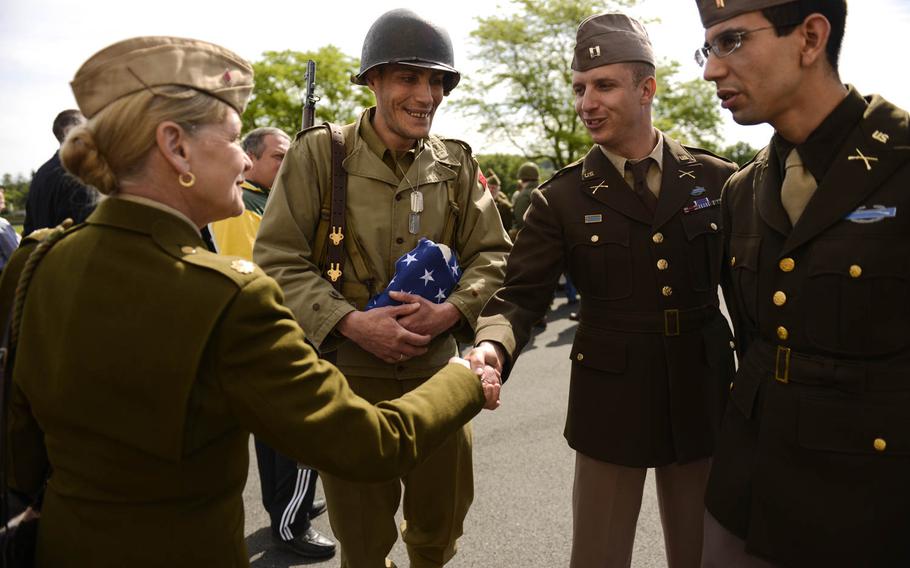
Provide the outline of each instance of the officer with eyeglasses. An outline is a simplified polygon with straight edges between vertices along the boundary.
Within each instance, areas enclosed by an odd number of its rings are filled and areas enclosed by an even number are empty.
[[[910,363],[910,171],[910,114],[877,95],[864,97],[838,77],[838,59],[846,21],[846,0],[697,0],[707,43],[695,53],[707,80],[715,82],[721,103],[739,124],[769,123],[776,130],[768,146],[726,183],[722,205],[725,254],[724,291],[737,335],[740,366],[732,387],[707,489],[703,567],[838,566],[910,566]]]

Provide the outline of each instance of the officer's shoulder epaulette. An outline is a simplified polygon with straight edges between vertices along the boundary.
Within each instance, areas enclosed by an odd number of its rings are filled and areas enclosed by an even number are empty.
[[[219,255],[198,247],[185,246],[180,248],[180,256],[185,263],[219,273],[235,283],[241,289],[254,280],[265,275],[254,262],[237,257]]]
[[[52,235],[58,232],[62,232],[64,236],[80,229],[85,225],[81,223],[77,225],[73,225],[72,220],[68,219],[56,227],[49,227],[37,229],[26,235],[22,239],[22,246],[28,242],[40,243],[44,241]]]
[[[682,146],[691,154],[695,156],[704,155],[712,157],[731,164],[735,162],[724,156],[715,153],[707,149],[702,148],[694,146],[684,145]]]
[[[560,178],[582,166],[584,162],[584,156],[575,161],[554,172],[548,179],[541,183],[539,187],[542,189]]]
[[[461,149],[465,154],[470,156],[473,155],[473,151],[470,145],[466,142],[462,140],[454,138],[444,137],[438,137],[437,139],[448,147],[450,146],[454,146]],[[431,135],[430,139],[431,143],[435,137]]]
[[[311,133],[319,132],[320,130],[324,132],[326,131],[324,124],[318,124],[301,130],[296,133],[294,140],[297,141]]]

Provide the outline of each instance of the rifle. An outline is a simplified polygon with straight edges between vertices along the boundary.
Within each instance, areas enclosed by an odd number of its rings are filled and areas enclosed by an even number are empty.
[[[318,98],[315,94],[315,86],[316,64],[314,60],[307,60],[307,68],[305,76],[306,90],[303,100],[302,125],[302,130],[313,126],[315,119],[315,108]]]

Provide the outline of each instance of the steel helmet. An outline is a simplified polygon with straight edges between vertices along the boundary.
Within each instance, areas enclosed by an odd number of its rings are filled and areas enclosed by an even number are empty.
[[[460,80],[460,74],[454,67],[454,54],[451,40],[447,31],[407,9],[396,9],[385,13],[376,20],[368,31],[363,43],[360,70],[358,74],[351,77],[353,84],[366,85],[365,75],[369,70],[381,65],[394,63],[444,71],[445,75],[443,80],[444,94],[448,95]]]
[[[539,180],[539,167],[533,162],[524,162],[519,168],[517,176],[519,180]]]

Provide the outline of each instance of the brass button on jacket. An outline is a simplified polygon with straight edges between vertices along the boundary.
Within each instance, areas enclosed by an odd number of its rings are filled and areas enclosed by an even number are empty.
[[[796,265],[794,259],[787,257],[779,261],[779,267],[781,271],[786,272],[790,272],[794,270]]]
[[[736,257],[734,256],[730,258],[730,265],[731,267],[736,265]]]
[[[593,243],[595,243],[599,241],[599,236],[597,235],[593,235],[590,237],[590,241]]]
[[[184,246],[182,247],[181,248],[181,252],[188,255],[191,254],[196,254],[197,250],[195,247],[191,246]]]
[[[655,233],[652,237],[652,241],[657,244],[661,244],[664,240],[664,236],[662,233],[658,232],[659,233]]]
[[[862,267],[854,264],[849,267],[849,273],[852,278],[859,278],[862,274]]]
[[[672,295],[673,291],[672,287],[668,286],[664,286],[661,291],[662,295],[666,297],[668,297]]]
[[[784,341],[788,339],[789,335],[789,331],[785,327],[781,326],[777,328],[777,336],[780,340]]]
[[[668,269],[669,265],[668,261],[665,259],[659,259],[657,262],[657,268],[662,271]]]
[[[578,353],[576,356],[576,360],[581,361],[585,358],[584,357],[583,353]]]
[[[787,298],[786,294],[782,291],[778,291],[773,294],[772,302],[777,306],[782,306],[786,304]]]
[[[876,451],[881,452],[885,451],[887,444],[885,440],[881,438],[876,438],[873,443],[873,446]]]

